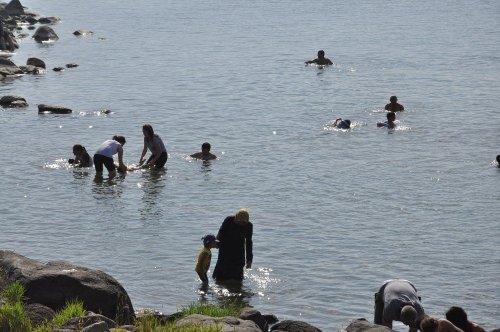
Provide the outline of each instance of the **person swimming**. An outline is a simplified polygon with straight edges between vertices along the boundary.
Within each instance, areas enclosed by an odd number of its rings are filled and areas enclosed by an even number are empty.
[[[381,128],[382,127],[389,128],[387,129],[392,129],[396,127],[396,122],[395,124],[396,118],[396,116],[394,112],[388,112],[386,118],[387,116],[387,121],[383,122],[379,122],[377,123],[377,127]]]
[[[397,102],[398,100],[397,96],[391,96],[390,99],[390,103],[386,104],[384,109],[391,112],[404,111],[404,106],[400,104]]]
[[[311,64],[315,64],[321,66],[329,65],[333,65],[333,63],[330,59],[325,57],[325,53],[323,50],[319,50],[317,54],[317,58],[313,60],[306,61],[305,63],[306,65]]]
[[[333,124],[333,126],[339,129],[350,129],[351,123],[352,122],[348,119],[342,120],[341,118],[337,118]]]

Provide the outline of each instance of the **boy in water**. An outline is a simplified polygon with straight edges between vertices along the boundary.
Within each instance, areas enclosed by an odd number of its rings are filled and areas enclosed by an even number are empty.
[[[390,129],[392,129],[396,127],[396,122],[395,124],[396,118],[396,116],[394,112],[391,112],[387,113],[387,121],[383,122],[379,122],[377,123],[377,127],[384,127]]]
[[[330,59],[325,57],[325,53],[323,50],[319,50],[317,54],[317,58],[313,60],[307,61],[305,63],[306,65],[311,64],[315,64],[321,66],[329,65],[333,65],[333,63]]]
[[[208,280],[207,273],[210,266],[211,260],[211,248],[217,248],[218,246],[216,238],[213,234],[208,234],[202,238],[204,247],[200,251],[199,253],[195,270],[203,283],[203,284],[208,285]]]
[[[214,155],[215,154],[210,153],[211,145],[207,142],[206,142],[202,144],[202,151],[200,152],[195,153],[189,156],[193,157],[191,158],[199,159],[207,161],[208,160],[213,160],[218,158]]]

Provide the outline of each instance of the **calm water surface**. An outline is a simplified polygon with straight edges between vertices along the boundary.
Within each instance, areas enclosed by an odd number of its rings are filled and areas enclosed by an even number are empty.
[[[103,270],[118,279],[128,291],[136,308],[152,306],[169,314],[195,301],[223,302],[235,298],[282,319],[302,319],[327,331],[336,331],[358,317],[373,318],[373,294],[385,279],[399,277],[413,281],[422,295],[425,312],[442,318],[450,305],[464,306],[470,318],[490,329],[499,328],[500,304],[499,193],[500,172],[493,161],[499,150],[500,3],[493,1],[319,1],[313,6],[296,1],[150,1],[146,3],[126,1],[29,1],[22,3],[40,15],[61,17],[63,22],[53,27],[61,39],[53,44],[37,44],[27,37],[12,60],[21,66],[31,56],[42,58],[49,68],[77,62],[78,68],[0,82],[0,95],[22,95],[31,104],[27,110],[0,110],[0,246],[43,261],[62,260]],[[254,227],[254,265],[239,290],[214,285],[203,295],[194,267],[203,234],[217,231],[224,218],[242,207],[248,207]],[[151,123],[166,143],[170,155],[166,172],[136,172],[111,180],[95,182],[93,169],[75,171],[66,165],[73,144],[83,144],[92,154],[101,142],[116,133],[127,137],[124,159],[127,164],[136,164],[142,151],[142,123]],[[384,119],[383,105],[395,94],[408,110],[398,115],[402,127],[392,132],[374,127],[376,122]],[[187,158],[208,140],[219,159],[207,165]],[[38,116],[36,104],[59,104],[74,109],[72,116]],[[323,48],[336,65],[324,69],[303,66],[303,62],[315,57],[317,50]],[[348,132],[335,131],[328,125],[337,117],[352,119],[355,128]],[[71,33],[80,28],[94,31],[93,37],[77,38]],[[100,113],[103,108],[113,111],[108,116]]]

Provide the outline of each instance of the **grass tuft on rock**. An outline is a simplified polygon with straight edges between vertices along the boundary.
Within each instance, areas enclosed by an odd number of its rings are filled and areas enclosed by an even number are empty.
[[[208,316],[213,317],[223,317],[228,316],[239,317],[241,313],[242,307],[241,305],[231,304],[218,305],[205,303],[193,303],[181,309],[182,315],[186,316],[194,314],[199,314]]]

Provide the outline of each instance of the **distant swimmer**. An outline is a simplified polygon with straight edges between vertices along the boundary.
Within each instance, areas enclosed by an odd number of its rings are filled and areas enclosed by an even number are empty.
[[[394,112],[391,112],[387,113],[387,121],[383,122],[379,122],[377,123],[377,127],[384,127],[390,129],[392,129],[396,127],[396,122],[395,124],[396,118],[396,116]]]
[[[113,155],[118,153],[118,162],[119,160],[118,170],[121,172],[126,172],[127,168],[123,161],[123,145],[127,142],[123,136],[114,135],[111,139],[104,142],[99,146],[94,156],[94,164],[96,172],[96,176],[102,177],[103,170],[103,166],[105,166],[109,173],[110,178],[116,176],[116,170],[117,166],[114,164]]]
[[[163,168],[166,163],[168,158],[168,154],[164,144],[162,140],[154,131],[150,124],[144,124],[142,129],[144,137],[144,145],[142,153],[139,162],[139,167],[144,168],[153,167],[158,169]],[[147,161],[145,162],[144,158],[149,148],[151,155]]]
[[[323,50],[319,50],[317,54],[317,58],[313,60],[307,61],[305,62],[306,66],[308,64],[314,64],[323,66],[326,65],[333,65],[333,63],[330,59],[325,57],[325,53]]]
[[[217,159],[216,155],[215,155],[211,153],[210,154],[211,146],[208,142],[204,142],[206,143],[203,143],[201,149],[203,150],[200,152],[195,153],[189,156],[193,157],[191,158],[199,159],[207,161],[208,160],[212,160]]]
[[[334,123],[333,126],[340,129],[350,129],[351,123],[352,122],[348,119],[342,120],[341,118],[337,118]]]
[[[496,156],[496,160],[497,162],[499,168],[500,166],[500,155],[498,155]]]
[[[390,99],[390,103],[386,104],[385,106],[385,110],[393,112],[402,111],[404,111],[404,106],[400,104],[397,102],[398,100],[397,96],[391,96]]]
[[[92,159],[86,150],[82,145],[77,144],[73,146],[73,153],[76,157],[74,159],[70,159],[68,160],[69,164],[73,164],[74,167],[91,167],[93,164]]]

